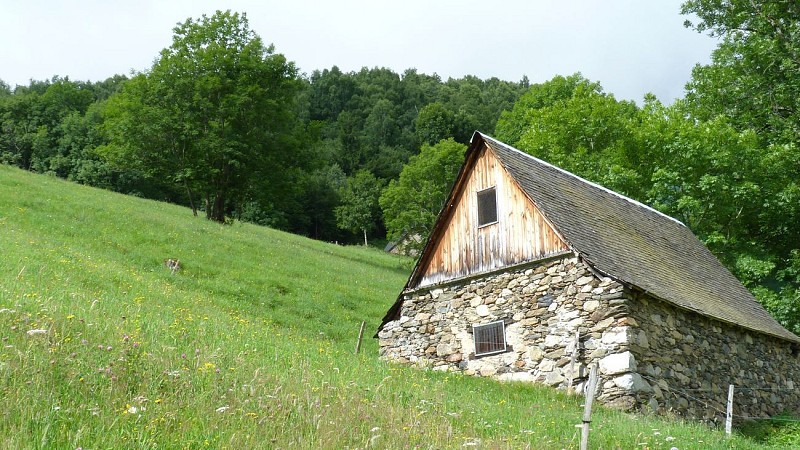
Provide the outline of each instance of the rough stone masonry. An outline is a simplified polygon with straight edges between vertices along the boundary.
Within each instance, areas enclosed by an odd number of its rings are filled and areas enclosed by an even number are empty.
[[[757,417],[800,411],[800,397],[793,387],[800,381],[800,360],[789,342],[684,310],[598,274],[571,252],[513,268],[405,293],[399,319],[387,323],[378,335],[381,356],[387,360],[502,380],[537,382],[566,390],[570,381],[577,392],[582,392],[587,381],[589,364],[598,363],[600,378],[597,400],[612,407],[705,419],[710,422],[723,422],[729,383],[738,386],[733,409],[738,417]],[[472,326],[501,320],[505,322],[506,353],[475,357]]]

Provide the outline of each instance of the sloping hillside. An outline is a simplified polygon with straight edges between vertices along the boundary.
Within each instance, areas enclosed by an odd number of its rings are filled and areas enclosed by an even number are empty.
[[[415,448],[455,448],[465,446],[491,448],[577,448],[581,399],[534,386],[509,384],[387,365],[377,359],[376,344],[370,337],[407,277],[409,261],[374,250],[333,245],[242,223],[224,226],[194,217],[184,208],[120,195],[0,166],[0,372],[0,448]],[[600,409],[596,414],[592,444],[606,448],[666,448],[753,447],[755,443],[740,437],[729,441],[701,426],[634,417]],[[355,356],[353,350],[361,321],[368,323],[362,354]],[[181,268],[174,273],[163,264],[167,258],[180,260]]]

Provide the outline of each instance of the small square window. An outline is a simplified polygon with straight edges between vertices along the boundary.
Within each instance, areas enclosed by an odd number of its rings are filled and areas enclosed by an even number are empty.
[[[497,207],[496,190],[495,186],[490,188],[477,192],[478,218],[478,225],[479,227],[497,222]]]
[[[475,346],[475,356],[480,356],[504,352],[506,351],[506,346],[504,324],[503,320],[481,325],[473,325],[473,335]]]

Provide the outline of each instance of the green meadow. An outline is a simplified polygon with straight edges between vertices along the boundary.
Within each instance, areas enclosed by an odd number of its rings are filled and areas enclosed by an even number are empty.
[[[0,448],[76,449],[249,448],[503,448],[578,449],[583,399],[538,386],[494,381],[389,364],[378,359],[377,343],[371,336],[408,277],[412,261],[369,248],[339,246],[244,223],[222,225],[192,216],[187,208],[111,193],[0,165]],[[781,448],[799,444],[798,432],[772,423],[741,429],[731,438],[700,424],[623,413],[596,407],[594,412],[589,447],[634,449]],[[354,353],[360,322],[367,322],[361,354]],[[180,259],[181,269],[174,273],[163,264],[166,258]]]

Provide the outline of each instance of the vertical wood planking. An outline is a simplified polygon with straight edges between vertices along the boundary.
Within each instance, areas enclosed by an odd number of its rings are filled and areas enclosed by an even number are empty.
[[[535,206],[499,162],[492,151],[485,147],[478,156],[473,167],[466,176],[461,192],[457,194],[446,227],[439,240],[431,249],[431,254],[419,285],[429,285],[479,272],[491,270],[541,257],[545,255],[568,249],[567,245],[558,237]],[[478,228],[476,192],[496,186],[498,214],[498,223]],[[536,193],[529,193],[535,198]]]

